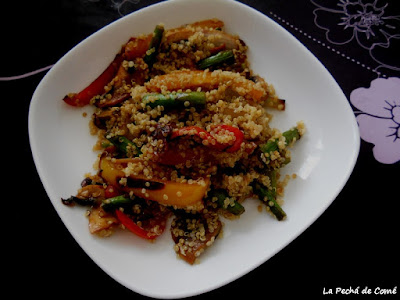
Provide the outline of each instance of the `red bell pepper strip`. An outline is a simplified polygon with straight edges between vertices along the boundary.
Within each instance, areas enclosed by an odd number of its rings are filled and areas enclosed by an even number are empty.
[[[225,149],[226,152],[231,153],[235,152],[239,150],[244,139],[244,135],[242,131],[235,127],[228,125],[217,125],[219,126],[215,126],[219,129],[223,129],[234,133],[235,139],[236,137],[235,141],[232,146],[229,147]]]
[[[104,88],[114,77],[117,72],[120,65],[124,59],[121,54],[117,54],[114,59],[110,64],[103,72],[100,76],[99,76],[88,86],[80,92],[76,94],[72,94],[66,95],[63,99],[66,103],[72,106],[82,107],[90,103],[90,100],[95,96],[104,93]]]
[[[189,135],[194,136],[192,135],[199,136],[202,140],[210,138],[210,134],[205,130],[197,126],[190,126],[186,127],[183,127],[177,130],[172,132],[171,139],[175,139],[174,138],[186,135]]]
[[[149,48],[150,40],[151,42],[152,35],[147,35],[149,36],[139,38],[133,37],[123,46],[120,53],[116,55],[114,59],[110,64],[103,72],[100,76],[95,79],[92,83],[80,92],[76,94],[71,94],[67,95],[62,99],[69,105],[81,107],[89,104],[91,100],[94,96],[105,93],[104,88],[116,75],[120,66],[124,59],[128,60],[132,60],[135,58],[144,56]]]
[[[121,224],[125,226],[128,230],[140,237],[145,239],[152,240],[158,237],[159,235],[152,233],[149,232],[145,230],[139,226],[127,215],[123,212],[121,210],[117,209],[118,210],[115,210],[116,215]]]
[[[108,185],[107,186],[105,190],[105,196],[108,200],[108,198],[112,198],[120,195],[121,193],[118,188],[110,184]]]
[[[225,151],[229,153],[235,152],[239,150],[242,143],[244,139],[244,135],[242,131],[235,127],[228,125],[218,125],[213,128],[213,130],[216,134],[219,130],[226,130],[234,133],[235,139],[236,137],[234,144],[232,145],[220,143],[207,131],[197,126],[190,126],[181,128],[173,132],[171,136],[171,139],[178,137],[187,135],[200,137],[203,145],[210,147],[219,151]]]
[[[172,139],[176,138],[177,137],[189,135],[190,136],[197,136],[201,139],[204,146],[208,146],[215,149],[220,151],[224,150],[227,146],[223,144],[218,143],[214,137],[212,137],[210,133],[203,129],[197,126],[187,126],[189,127],[184,127],[177,130],[172,133],[171,138]]]

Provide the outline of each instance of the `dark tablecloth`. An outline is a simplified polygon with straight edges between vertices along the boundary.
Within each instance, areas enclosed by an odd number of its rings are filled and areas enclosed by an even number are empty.
[[[397,286],[397,297],[400,292],[399,244],[400,212],[400,11],[396,0],[343,0],[253,1],[247,0],[242,2],[258,10],[281,25],[303,43],[326,67],[336,80],[351,104],[358,121],[362,140],[359,157],[353,173],[341,193],[319,219],[289,245],[265,263],[245,276],[223,287],[195,298],[215,297],[248,296],[263,299],[310,299],[335,296],[323,295],[329,289],[357,287],[382,288],[392,289]],[[2,38],[0,80],[3,108],[3,131],[2,152],[5,156],[3,187],[6,193],[2,200],[3,229],[6,233],[2,243],[3,256],[4,293],[11,292],[12,297],[75,297],[95,299],[110,297],[136,299],[144,297],[127,289],[112,279],[95,264],[76,243],[61,221],[48,198],[37,173],[30,150],[27,121],[31,96],[48,69],[70,49],[86,37],[122,16],[159,1],[131,0],[38,0],[34,1],[4,1],[1,5]],[[370,88],[369,99],[360,100],[362,88]]]

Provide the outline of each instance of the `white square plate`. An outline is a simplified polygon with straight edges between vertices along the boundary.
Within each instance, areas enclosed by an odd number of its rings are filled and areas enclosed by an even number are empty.
[[[131,14],[98,31],[68,52],[46,75],[37,88],[32,98],[29,115],[29,131],[32,153],[40,177],[50,199],[65,225],[82,248],[104,271],[121,284],[141,294],[158,298],[177,298],[200,294],[228,283],[247,273],[267,260],[293,240],[315,221],[337,196],[350,176],[356,161],[359,149],[359,138],[358,127],[351,108],[338,85],[321,63],[300,43],[284,29],[264,15],[245,5],[231,0],[171,0],[151,6]],[[250,199],[245,203],[246,211],[239,220],[225,222],[223,238],[219,240],[202,255],[200,264],[191,266],[176,257],[169,231],[153,243],[149,243],[127,232],[119,231],[110,238],[102,239],[90,234],[83,208],[76,207],[72,209],[63,205],[59,199],[75,193],[85,173],[92,172],[96,156],[92,149],[96,138],[90,135],[88,127],[89,117],[82,117],[83,112],[92,112],[91,107],[77,108],[67,106],[61,99],[69,92],[79,91],[85,87],[104,70],[124,43],[132,36],[152,32],[156,24],[163,22],[168,29],[208,18],[219,18],[225,22],[225,31],[239,35],[249,47],[249,58],[253,70],[275,86],[279,96],[287,101],[287,109],[283,112],[276,112],[272,125],[284,131],[303,119],[307,128],[307,133],[292,151],[292,162],[283,169],[287,174],[297,173],[297,179],[290,182],[286,190],[284,208],[289,218],[280,223],[268,215],[257,211],[258,202]]]

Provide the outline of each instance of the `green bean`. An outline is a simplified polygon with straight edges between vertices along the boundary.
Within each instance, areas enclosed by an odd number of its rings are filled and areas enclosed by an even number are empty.
[[[154,30],[152,39],[150,43],[149,49],[146,54],[144,58],[144,60],[149,67],[150,68],[152,67],[156,60],[156,59],[158,52],[159,47],[161,43],[162,38],[164,31],[164,26],[162,25],[157,25]]]
[[[234,54],[232,50],[225,50],[227,51],[222,51],[212,56],[206,58],[200,61],[199,61],[197,65],[199,69],[206,69],[213,66],[226,62],[234,58]]]
[[[273,170],[270,175],[271,185],[271,189],[261,184],[261,183],[257,181],[253,181],[252,184],[253,190],[254,192],[259,198],[262,201],[269,207],[271,212],[275,215],[278,220],[280,221],[286,218],[286,214],[276,200],[276,191],[277,185],[276,172],[277,171]]]
[[[101,205],[104,211],[113,211],[121,207],[126,207],[130,206],[133,202],[130,198],[122,195],[121,195],[114,197],[103,200]]]
[[[285,138],[285,142],[286,146],[291,144],[294,140],[299,140],[301,136],[297,128],[293,128],[291,129],[286,131],[282,134]]]
[[[141,153],[140,149],[131,141],[129,139],[124,136],[113,136],[115,137],[107,138],[114,146],[116,146],[119,151],[123,153],[128,157],[132,157],[139,156]]]
[[[244,213],[245,209],[239,202],[235,201],[231,204],[230,202],[226,205],[225,201],[229,196],[226,191],[225,191],[221,189],[216,189],[218,190],[213,190],[208,193],[209,197],[209,199],[217,204],[218,207],[226,210],[234,215],[240,215]]]
[[[181,92],[179,93],[175,93],[163,94],[153,93],[143,96],[142,101],[148,106],[152,108],[159,106],[162,106],[166,108],[174,108],[179,106],[186,107],[192,106],[205,105],[206,101],[206,97],[205,92]]]
[[[286,131],[282,134],[285,138],[285,146],[287,146],[291,144],[294,140],[299,140],[301,136],[297,128],[293,128],[291,129]],[[273,140],[269,140],[266,144],[260,145],[260,150],[264,153],[270,153],[279,150],[278,141],[278,139],[271,139]]]

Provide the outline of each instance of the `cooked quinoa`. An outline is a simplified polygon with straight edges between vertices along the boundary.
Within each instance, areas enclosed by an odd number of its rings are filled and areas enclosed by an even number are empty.
[[[274,87],[252,71],[247,58],[247,46],[242,39],[223,30],[222,20],[210,19],[171,29],[165,29],[163,24],[157,25],[153,33],[131,38],[121,49],[104,73],[80,93],[67,95],[63,100],[73,106],[94,105],[96,109],[90,121],[90,132],[99,138],[93,149],[99,153],[95,175],[87,174],[76,195],[62,201],[66,204],[76,203],[89,206],[88,215],[90,233],[108,237],[117,228],[127,229],[141,237],[152,241],[165,232],[168,218],[173,218],[170,230],[176,253],[190,264],[197,262],[200,255],[215,242],[223,227],[222,218],[237,218],[246,211],[242,203],[249,197],[259,198],[271,216],[281,221],[287,217],[282,208],[284,188],[291,176],[280,177],[280,169],[291,161],[290,147],[306,132],[302,122],[284,132],[269,126],[274,110],[284,110],[286,103],[276,95]]]

